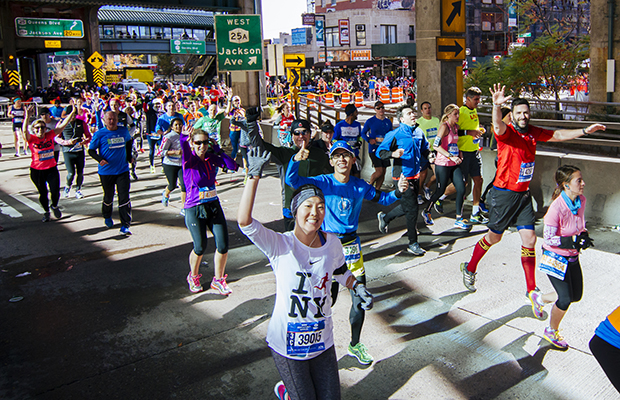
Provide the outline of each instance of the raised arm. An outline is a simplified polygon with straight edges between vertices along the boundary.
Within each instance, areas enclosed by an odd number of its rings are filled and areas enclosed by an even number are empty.
[[[582,129],[575,129],[569,130],[565,129],[561,129],[554,131],[554,135],[548,142],[556,142],[565,141],[573,139],[589,134],[593,133],[600,130],[606,130],[606,126],[601,124],[594,124]]]
[[[64,118],[54,129],[54,131],[56,135],[60,134],[69,122],[71,118],[75,115],[77,111],[77,107],[73,105],[71,113]]]
[[[238,224],[242,227],[250,225],[252,222],[252,212],[254,205],[255,196],[264,165],[268,163],[271,156],[269,152],[265,151],[261,154],[260,148],[252,148],[248,153],[248,175],[250,178],[244,188],[240,201],[237,218]]]
[[[493,100],[492,119],[493,127],[495,134],[499,136],[503,135],[506,131],[506,125],[502,119],[501,106],[511,99],[513,96],[505,96],[504,92],[506,87],[498,83],[492,86],[494,87],[489,89],[492,95]]]

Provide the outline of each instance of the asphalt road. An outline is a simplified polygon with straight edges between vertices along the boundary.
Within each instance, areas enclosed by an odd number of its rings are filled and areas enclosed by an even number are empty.
[[[221,175],[218,191],[229,223],[230,245],[228,281],[234,293],[226,299],[210,289],[198,294],[189,293],[185,278],[188,272],[187,257],[193,245],[179,213],[179,194],[174,192],[169,208],[162,207],[159,196],[166,182],[162,173],[149,174],[146,155],[140,156],[139,181],[132,184],[133,237],[121,237],[115,208],[115,228],[107,230],[100,215],[101,191],[93,160],[88,160],[83,199],[61,199],[63,219],[44,224],[36,207],[37,193],[28,176],[28,158],[13,158],[9,134],[4,124],[0,131],[4,149],[0,164],[0,238],[0,399],[274,399],[273,387],[279,378],[264,339],[274,300],[275,281],[266,258],[239,232],[234,218],[243,186],[241,173]],[[379,235],[375,216],[382,207],[366,202],[362,212],[360,230],[370,290],[375,294],[376,306],[368,315],[361,337],[376,361],[364,367],[347,355],[349,296],[342,292],[334,309],[335,340],[344,399],[620,399],[586,346],[599,322],[620,303],[618,280],[620,257],[617,252],[618,235],[606,228],[589,227],[598,246],[582,253],[585,288],[582,302],[572,305],[561,327],[571,347],[568,351],[556,351],[541,337],[549,318],[547,307],[543,322],[534,318],[525,296],[525,286],[520,263],[518,234],[507,232],[502,242],[492,248],[480,264],[478,292],[471,294],[464,289],[458,265],[467,259],[485,229],[478,225],[469,233],[452,229],[454,214],[449,207],[430,229],[419,223],[421,245],[429,252],[423,257],[410,257],[406,252],[405,219],[394,220],[388,235]],[[279,181],[272,165],[260,185],[254,216],[270,228],[281,229]],[[546,276],[538,273],[538,284],[545,293],[553,289]],[[201,271],[205,288],[212,276],[212,268],[205,265]],[[214,245],[210,240],[206,259],[213,255]],[[66,174],[61,165],[61,181]]]

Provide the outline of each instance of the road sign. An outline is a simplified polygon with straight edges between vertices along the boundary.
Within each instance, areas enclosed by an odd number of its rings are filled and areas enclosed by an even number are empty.
[[[98,85],[98,86],[102,86],[104,81],[105,81],[105,74],[103,70],[99,68],[97,68],[93,70],[93,79],[94,83]]]
[[[287,79],[291,87],[297,87],[301,86],[300,68],[288,68],[287,71]]]
[[[59,40],[45,40],[44,43],[44,47],[47,48],[61,48],[61,41]]]
[[[170,52],[173,54],[206,54],[206,42],[199,40],[190,40],[170,39]]]
[[[303,53],[297,53],[293,54],[284,54],[284,67],[287,68],[305,68],[306,64],[305,54]]]
[[[104,63],[104,59],[96,50],[87,60],[93,67],[97,69],[101,67]]]
[[[253,15],[227,14],[214,16],[215,22],[216,45],[218,68],[219,71],[238,71],[263,70],[263,57],[262,53],[263,45],[261,33],[261,15]]]
[[[461,60],[465,59],[465,38],[453,37],[436,37],[437,51],[437,60]]]
[[[409,68],[409,61],[408,59],[404,59],[402,63],[402,67],[406,69],[407,68]]]
[[[466,33],[465,0],[442,0],[442,9],[441,13],[442,25],[442,32],[447,33]]]
[[[20,75],[18,71],[16,70],[8,70],[8,81],[9,85],[11,85],[20,86]]]
[[[80,51],[60,51],[58,52],[54,52],[54,55],[57,56],[69,56],[76,55],[76,56],[80,55]]]
[[[306,26],[314,26],[315,24],[315,14],[311,13],[304,13],[306,14],[302,14],[302,25]]]
[[[74,38],[84,38],[83,21],[74,19],[59,19],[37,18],[33,18],[17,17],[15,21],[16,32],[18,37],[37,37]]]

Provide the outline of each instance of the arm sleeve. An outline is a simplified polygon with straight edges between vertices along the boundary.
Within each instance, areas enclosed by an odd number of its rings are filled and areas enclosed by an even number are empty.
[[[286,184],[296,189],[296,188],[305,184],[316,184],[312,178],[308,178],[299,176],[299,166],[300,162],[294,160],[294,158],[291,158],[290,162],[289,162],[285,180]]]
[[[125,145],[126,157],[127,162],[131,162],[133,157],[132,153],[133,145],[133,139],[129,139],[131,140],[126,141]]]
[[[99,163],[100,162],[103,160],[103,157],[100,156],[95,149],[89,149],[88,152],[89,155]]]
[[[396,139],[394,135],[388,135],[378,148],[376,152],[380,158],[386,160],[392,158],[392,154],[393,150],[391,149],[397,147],[397,143]]]
[[[350,277],[354,277],[354,276],[351,272],[346,266],[346,264],[345,264],[333,272],[333,278],[344,287],[346,287],[346,284]],[[343,269],[344,266],[344,271]]]

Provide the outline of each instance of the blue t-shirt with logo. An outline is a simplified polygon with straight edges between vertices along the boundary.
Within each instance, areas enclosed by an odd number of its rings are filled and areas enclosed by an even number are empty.
[[[376,143],[374,144],[369,144],[369,154],[375,154],[376,150],[382,142],[388,132],[392,131],[393,127],[392,122],[388,118],[380,119],[374,116],[367,120],[364,124],[362,132],[362,136],[368,143],[370,139],[375,139]]]
[[[107,165],[98,165],[98,171],[99,175],[118,175],[129,171],[125,145],[128,142],[132,140],[128,130],[124,127],[118,127],[116,131],[111,131],[105,128],[95,132],[89,146],[89,150],[96,150],[101,157],[107,162]]]

